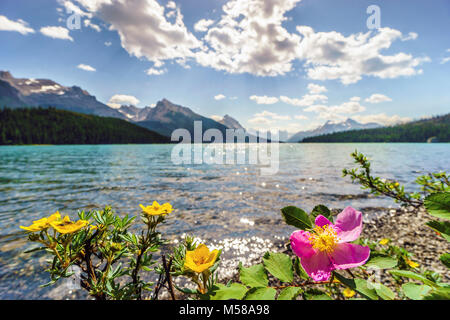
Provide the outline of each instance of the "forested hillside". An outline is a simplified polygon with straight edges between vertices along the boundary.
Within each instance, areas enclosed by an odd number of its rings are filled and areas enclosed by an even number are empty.
[[[68,111],[51,108],[30,108],[12,109],[4,108],[0,110],[0,145],[11,144],[120,144],[125,143],[165,143],[170,142],[168,138],[149,130],[120,119],[82,114]]]
[[[426,142],[430,139],[434,142],[450,142],[450,114],[441,116],[437,116],[429,119],[421,120],[395,126],[378,128],[373,129],[355,130],[324,135],[306,138],[301,141],[304,142]]]

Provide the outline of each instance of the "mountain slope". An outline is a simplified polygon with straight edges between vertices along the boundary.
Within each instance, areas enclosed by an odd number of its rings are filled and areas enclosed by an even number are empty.
[[[227,114],[219,121],[218,122],[224,125],[228,128],[233,129],[245,129],[238,121]]]
[[[447,115],[439,116],[429,119],[421,120],[399,125],[372,129],[356,130],[323,135],[314,137],[305,138],[302,142],[426,142],[433,139],[436,142],[450,142],[450,114]]]
[[[154,132],[120,119],[103,117],[83,114],[52,108],[30,108],[6,109],[0,109],[0,144],[108,144],[139,143],[168,143],[170,139]]]
[[[137,124],[166,136],[170,137],[173,131],[180,128],[186,129],[190,132],[193,140],[194,128],[194,121],[202,121],[202,128],[203,132],[209,129],[214,128],[220,130],[225,135],[227,127],[224,125],[209,118],[204,117],[194,112],[189,108],[174,104],[166,99],[163,99],[157,103],[155,107],[150,109],[144,120],[142,121],[134,122]]]
[[[352,119],[348,118],[346,121],[337,123],[330,121],[328,121],[323,125],[313,130],[305,131],[301,131],[295,134],[287,140],[290,142],[297,142],[302,141],[305,137],[310,137],[337,132],[353,130],[368,129],[379,127],[381,126],[376,123],[371,123],[363,124],[356,121]]]
[[[4,101],[3,92],[0,92],[0,98],[1,106],[16,107],[21,107],[25,105],[34,107],[37,106],[47,107],[51,106],[60,109],[68,110],[82,113],[119,118],[125,118],[120,112],[100,102],[86,91],[77,86],[67,87],[61,85],[51,80],[45,79],[39,79],[15,78],[8,72],[4,71],[0,71],[0,81],[7,83],[16,90],[14,91],[9,90],[6,94],[12,102]]]

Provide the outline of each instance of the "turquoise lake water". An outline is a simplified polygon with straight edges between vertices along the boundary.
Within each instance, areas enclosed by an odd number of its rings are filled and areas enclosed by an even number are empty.
[[[120,214],[139,214],[139,203],[148,204],[154,200],[171,203],[176,210],[164,227],[164,235],[174,239],[185,233],[197,235],[206,241],[217,241],[252,237],[270,242],[274,236],[287,236],[293,230],[279,222],[279,209],[287,205],[295,205],[308,210],[321,203],[333,208],[343,208],[349,204],[362,211],[366,208],[397,206],[389,199],[368,197],[358,186],[351,183],[349,178],[342,178],[342,169],[354,167],[350,153],[356,149],[370,157],[375,174],[396,180],[410,188],[417,175],[435,171],[450,171],[450,144],[281,144],[279,155],[279,173],[271,176],[260,176],[259,166],[250,164],[228,165],[212,165],[204,164],[176,165],[171,162],[172,145],[94,145],[72,146],[0,146],[0,298],[51,298],[50,289],[37,288],[48,281],[48,276],[42,271],[45,258],[42,254],[22,254],[27,247],[24,233],[19,229],[19,225],[29,225],[32,221],[57,211],[75,217],[77,210],[89,210],[110,205]]]

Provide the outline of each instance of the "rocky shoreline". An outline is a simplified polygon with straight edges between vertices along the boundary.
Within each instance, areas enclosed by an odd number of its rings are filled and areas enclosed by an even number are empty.
[[[445,281],[450,281],[450,273],[439,259],[439,255],[450,251],[450,246],[448,242],[425,224],[429,221],[435,218],[430,215],[422,208],[404,207],[406,208],[390,209],[388,213],[364,224],[363,228],[362,237],[368,238],[374,241],[384,238],[389,238],[393,244],[403,248],[414,254],[414,261],[418,262],[424,268],[440,273]]]

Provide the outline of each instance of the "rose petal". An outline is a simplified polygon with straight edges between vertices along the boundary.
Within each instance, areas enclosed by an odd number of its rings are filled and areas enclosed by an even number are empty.
[[[333,264],[335,269],[346,269],[355,267],[363,265],[368,259],[370,255],[370,248],[363,246],[350,243],[339,243],[336,247],[333,253],[330,254],[330,258]]]
[[[315,252],[315,251],[312,247],[309,241],[310,233],[306,231],[301,230],[297,230],[291,234],[290,239],[291,247],[293,251],[297,256],[301,258],[306,257],[311,257]]]
[[[318,226],[322,227],[326,225],[333,225],[326,217],[322,215],[318,215],[315,220],[315,225]]]
[[[360,236],[362,229],[362,213],[358,211],[351,207],[346,207],[342,212],[338,214],[337,218],[334,225],[336,228],[337,234],[339,238],[341,243],[344,242],[350,242],[356,240]]]
[[[326,252],[317,251],[315,254],[310,257],[302,257],[300,261],[303,268],[310,277],[315,281],[328,281],[331,275],[331,271],[335,269],[331,261]]]

